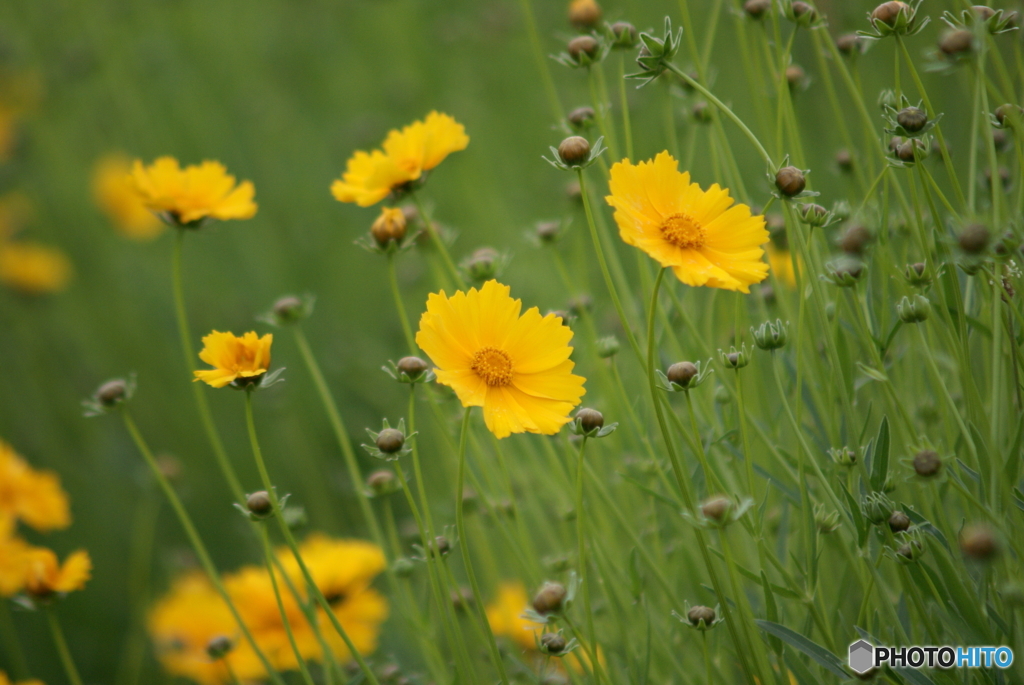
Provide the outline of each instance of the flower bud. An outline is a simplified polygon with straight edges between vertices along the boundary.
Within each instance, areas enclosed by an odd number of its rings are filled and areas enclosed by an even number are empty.
[[[720,495],[716,495],[703,501],[700,506],[701,512],[705,518],[709,519],[718,523],[724,523],[727,519],[733,508],[733,502],[727,497]]]
[[[961,549],[965,556],[978,561],[986,561],[991,559],[999,553],[999,547],[994,534],[990,527],[985,524],[975,524],[965,528],[961,533],[960,542]]]
[[[983,224],[971,224],[964,228],[958,237],[958,244],[961,250],[968,254],[976,255],[981,253],[988,247],[991,237],[989,230]]]
[[[568,44],[567,49],[570,56],[574,62],[581,65],[588,62],[596,58],[600,49],[600,45],[596,39],[588,35],[573,38]]]
[[[564,636],[559,633],[544,633],[540,638],[541,649],[544,653],[556,656],[562,654],[565,650],[567,646],[567,642]]]
[[[900,546],[896,551],[897,559],[905,563],[918,560],[924,552],[924,547],[920,540],[913,539],[908,542]]]
[[[464,267],[470,280],[477,282],[485,282],[495,277],[501,263],[501,256],[496,249],[488,247],[476,249],[463,264]]]
[[[952,29],[943,33],[938,41],[939,50],[945,55],[950,56],[964,55],[973,51],[975,37],[972,31],[965,29]]]
[[[706,606],[698,605],[690,608],[687,614],[687,619],[694,627],[700,627],[702,623],[705,628],[710,626],[715,622],[716,616],[714,609]]]
[[[376,442],[377,449],[386,454],[393,454],[398,452],[403,448],[405,441],[405,435],[399,430],[392,428],[384,428],[378,435]]]
[[[928,124],[928,117],[925,111],[917,107],[910,106],[900,110],[897,114],[896,121],[907,132],[914,133],[923,129]]]
[[[267,491],[257,491],[247,496],[246,505],[247,510],[258,517],[265,517],[271,514],[273,510],[273,503]]]
[[[713,118],[711,109],[707,102],[701,101],[694,104],[691,108],[690,112],[691,116],[696,123],[710,123]]]
[[[822,504],[814,506],[814,513],[815,525],[818,532],[824,535],[834,533],[840,526],[840,516],[838,511],[827,511]]]
[[[904,270],[904,278],[909,284],[915,287],[926,287],[932,282],[931,274],[928,273],[926,264],[920,262],[912,264],[906,266]]]
[[[578,136],[572,136],[562,141],[558,148],[558,153],[562,162],[568,166],[576,166],[586,162],[589,157],[591,149],[590,143],[585,138]]]
[[[561,583],[553,582],[545,582],[532,601],[532,607],[539,614],[546,615],[560,612],[563,608],[567,595],[567,590]]]
[[[928,319],[931,308],[929,300],[921,294],[916,294],[911,298],[905,295],[897,305],[897,312],[899,317],[904,323],[911,324],[920,323]]]
[[[838,242],[840,249],[847,254],[859,256],[863,255],[867,246],[871,241],[873,237],[870,230],[865,226],[861,224],[852,224],[843,234]]]
[[[775,179],[775,184],[780,193],[787,197],[793,197],[803,192],[806,186],[806,182],[804,173],[795,167],[791,166],[781,168],[776,174]]]
[[[535,235],[538,241],[543,244],[552,244],[556,242],[560,235],[562,226],[560,221],[543,221],[535,225]]]
[[[611,31],[614,38],[614,43],[615,47],[626,48],[631,48],[635,46],[639,39],[637,29],[631,24],[624,21],[620,21],[611,25]]]
[[[863,42],[860,36],[855,33],[848,33],[839,36],[836,40],[836,46],[840,53],[847,56],[858,54],[861,50]]]
[[[571,111],[567,117],[568,121],[574,130],[580,131],[590,126],[595,121],[595,112],[593,108],[588,106],[583,106]]]
[[[751,328],[754,341],[758,348],[766,351],[770,351],[782,348],[787,342],[788,336],[788,332],[786,327],[779,318],[774,322],[768,321],[764,323],[757,329]]]
[[[396,367],[398,371],[406,375],[411,380],[415,380],[419,378],[428,370],[429,366],[426,361],[418,357],[412,356],[402,357],[397,363]]]
[[[398,557],[392,564],[392,569],[397,577],[404,578],[409,577],[415,569],[415,565],[413,561],[405,557]]]
[[[569,12],[569,21],[573,27],[582,30],[589,30],[594,28],[598,25],[602,18],[602,11],[598,4],[593,0],[573,0],[570,5]]]
[[[216,661],[224,658],[227,654],[233,650],[234,644],[232,640],[225,636],[218,636],[213,638],[207,643],[206,650],[207,655],[211,660]]]
[[[1019,122],[1024,114],[1024,110],[1019,106],[1011,104],[1004,104],[997,107],[993,113],[999,125],[1006,127],[1012,127],[1015,122]]]
[[[399,489],[399,485],[397,477],[391,470],[383,469],[374,472],[369,475],[366,482],[371,493],[375,496],[383,496],[391,494],[395,492]]]
[[[468,607],[472,606],[475,601],[475,597],[469,587],[460,587],[451,591],[450,596],[453,607],[456,611],[460,612],[465,611]]]
[[[923,450],[914,455],[912,462],[915,473],[919,476],[925,478],[930,478],[939,474],[942,467],[942,462],[938,454],[932,450]]]
[[[583,430],[588,433],[601,428],[604,426],[604,418],[602,413],[596,410],[588,408],[582,408],[576,414],[576,418],[580,421],[580,425]]]
[[[829,223],[832,218],[831,213],[823,206],[813,203],[807,203],[796,207],[797,214],[802,223],[812,227],[822,227]]]
[[[376,243],[383,249],[393,243],[399,243],[406,236],[406,217],[402,209],[385,207],[371,227],[371,234]]]
[[[112,407],[124,401],[128,393],[128,385],[126,381],[122,379],[114,379],[106,382],[98,388],[94,396],[96,400],[104,407]]]
[[[791,89],[802,86],[806,80],[806,74],[803,68],[799,65],[795,64],[791,64],[785,71],[785,77]]]
[[[915,139],[909,139],[900,143],[896,149],[895,156],[901,161],[905,163],[913,163],[926,157],[928,150],[923,141]]]
[[[840,466],[851,467],[855,465],[858,459],[856,451],[853,450],[846,446],[839,448],[833,448],[828,451],[829,454],[835,463]]]
[[[286,322],[292,322],[302,318],[306,307],[304,302],[300,298],[293,296],[286,296],[279,299],[273,304],[272,309],[274,315],[279,321]]]
[[[894,511],[890,516],[888,520],[888,524],[891,531],[895,533],[903,532],[909,529],[911,525],[911,520],[903,511]]]
[[[433,546],[431,551],[443,557],[449,554],[451,550],[451,544],[447,537],[440,535],[435,537]]]
[[[800,0],[795,0],[791,5],[792,13],[800,25],[807,26],[816,21],[818,17],[817,11],[809,4]]]
[[[874,492],[862,498],[861,507],[862,512],[866,519],[874,525],[880,525],[887,523],[895,508],[893,503],[884,493]]]
[[[871,23],[876,26],[880,22],[885,24],[890,27],[894,26],[899,16],[900,12],[910,12],[910,7],[904,2],[893,0],[894,1],[885,2],[876,7],[870,14]]]
[[[852,172],[854,167],[854,160],[852,154],[847,150],[844,149],[837,152],[835,157],[835,161],[840,170],[847,173]]]
[[[771,0],[747,0],[744,4],[743,9],[747,15],[754,19],[762,19],[771,8]]]
[[[602,338],[597,341],[597,353],[600,358],[607,359],[616,355],[620,350],[620,341],[613,335]]]
[[[668,369],[666,375],[668,380],[683,387],[687,387],[691,381],[698,375],[699,371],[695,364],[685,361],[671,365]]]

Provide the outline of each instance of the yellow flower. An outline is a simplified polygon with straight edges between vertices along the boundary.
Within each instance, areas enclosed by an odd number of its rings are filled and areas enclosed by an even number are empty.
[[[92,186],[94,199],[99,208],[105,212],[119,232],[129,238],[140,240],[148,240],[156,237],[163,231],[164,225],[149,209],[142,199],[131,176],[131,163],[128,157],[115,153],[105,156],[97,161],[93,171]]]
[[[298,670],[298,663],[289,641],[270,577],[265,567],[248,566],[224,577],[225,587],[234,604],[239,610],[243,620],[249,628],[261,650],[276,670]],[[308,659],[319,653],[319,646],[315,636],[295,598],[291,595],[282,579],[278,576],[277,581],[283,605],[298,646],[304,658]]]
[[[224,220],[237,219],[248,219],[256,214],[257,205],[253,200],[255,189],[249,180],[236,185],[236,178],[229,174],[223,165],[215,161],[205,161],[198,165],[191,165],[181,169],[178,161],[172,157],[164,156],[146,168],[140,160],[135,160],[130,176],[145,206],[154,212],[161,213],[178,225],[189,225],[207,218]]]
[[[27,563],[25,590],[33,596],[45,598],[57,593],[65,593],[82,589],[91,576],[92,563],[88,553],[83,550],[76,551],[67,557],[62,566],[54,552],[46,548],[33,548],[26,553]]]
[[[31,295],[38,295],[63,291],[72,275],[72,267],[68,258],[59,250],[36,243],[19,241],[0,244],[0,282],[4,283],[16,290]]]
[[[767,276],[768,266],[761,260],[764,253],[761,246],[770,240],[763,216],[752,216],[748,206],[734,203],[727,190],[714,184],[706,192],[690,180],[689,172],[678,172],[678,162],[667,152],[661,152],[654,160],[634,165],[627,160],[615,164],[611,169],[610,194],[605,200],[615,208],[615,218],[624,242],[641,249],[665,267],[671,267],[679,280],[690,286],[708,286],[747,293],[751,284],[760,282]]]
[[[796,287],[796,279],[792,256],[789,250],[778,249],[770,243],[767,247],[767,254],[770,268],[779,282],[792,289]]]
[[[221,685],[232,680],[224,663],[211,659],[206,648],[214,638],[226,637],[233,641],[233,648],[224,659],[241,682],[266,680],[266,672],[249,643],[240,637],[238,626],[225,603],[205,575],[194,571],[175,580],[169,593],[160,599],[149,612],[147,627],[155,646],[157,659],[168,673],[189,678],[202,685]]]
[[[11,681],[5,672],[0,671],[0,685],[43,685],[42,681],[35,679],[25,680],[14,683]]]
[[[27,553],[31,547],[25,541],[14,535],[14,519],[0,514],[0,598],[10,597],[18,593],[24,586],[27,569]]]
[[[498,438],[521,432],[553,434],[571,420],[568,415],[584,394],[584,378],[571,374],[574,364],[569,358],[573,349],[568,344],[574,333],[553,313],[542,317],[535,306],[520,316],[522,302],[511,298],[509,287],[491,279],[480,290],[458,291],[450,298],[443,292],[429,295],[426,312],[421,316],[416,342],[435,362],[438,382],[453,388],[464,407],[483,406],[486,426]]]
[[[65,528],[70,525],[71,520],[67,495],[61,487],[59,478],[54,472],[33,470],[7,443],[0,440],[0,519],[13,521],[19,519],[39,531],[46,531]]]
[[[424,121],[417,121],[403,129],[390,131],[383,145],[383,150],[356,151],[348,161],[342,178],[332,184],[332,193],[337,200],[366,207],[376,204],[393,192],[421,179],[424,173],[438,166],[449,154],[465,149],[470,141],[463,127],[450,116],[436,112],[430,112]]]
[[[229,332],[214,331],[202,339],[205,348],[199,353],[200,359],[215,368],[208,370],[196,370],[194,381],[202,380],[214,388],[221,388],[241,378],[254,381],[267,372],[271,359],[270,349],[273,339],[273,334],[267,334],[261,337],[250,331],[239,337]]]

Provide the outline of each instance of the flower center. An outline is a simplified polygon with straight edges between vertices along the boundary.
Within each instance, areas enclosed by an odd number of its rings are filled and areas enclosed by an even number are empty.
[[[682,249],[697,249],[703,246],[705,242],[705,230],[696,220],[686,213],[679,213],[668,217],[660,227],[662,235],[666,241]]]
[[[472,360],[471,369],[491,387],[500,387],[509,385],[512,381],[513,373],[513,367],[511,357],[505,351],[492,347],[484,347],[475,353]]]

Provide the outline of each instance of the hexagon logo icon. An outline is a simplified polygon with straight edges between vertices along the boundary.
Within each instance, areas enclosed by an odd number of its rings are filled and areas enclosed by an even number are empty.
[[[851,644],[849,648],[849,667],[858,674],[863,674],[869,671],[874,665],[874,649],[872,645],[863,639]]]

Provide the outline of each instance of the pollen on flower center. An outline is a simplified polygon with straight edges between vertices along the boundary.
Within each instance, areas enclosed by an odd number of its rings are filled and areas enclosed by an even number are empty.
[[[483,347],[473,355],[471,369],[491,387],[500,387],[509,385],[512,381],[513,373],[513,367],[511,357],[505,351],[492,347]]]
[[[697,249],[704,245],[706,236],[704,228],[694,219],[686,213],[678,213],[667,218],[659,229],[666,241],[682,249]]]

